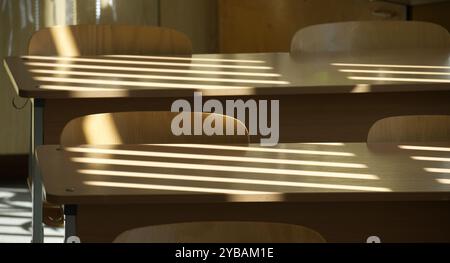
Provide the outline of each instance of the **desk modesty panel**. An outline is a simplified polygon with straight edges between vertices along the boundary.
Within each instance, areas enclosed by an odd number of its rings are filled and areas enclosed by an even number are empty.
[[[12,57],[5,59],[5,65],[17,89],[18,94],[23,97],[42,98],[113,98],[136,97],[175,97],[192,96],[193,91],[201,91],[206,96],[294,95],[303,94],[338,94],[384,92],[443,91],[450,91],[450,49],[423,50],[402,50],[359,52],[350,54],[334,53],[297,54],[279,53],[194,55],[190,57],[122,56],[74,57],[70,58],[34,56]]]

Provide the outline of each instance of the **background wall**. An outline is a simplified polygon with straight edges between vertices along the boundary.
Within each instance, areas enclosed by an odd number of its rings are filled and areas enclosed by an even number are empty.
[[[161,13],[160,11],[161,26],[174,28],[184,33],[190,37],[193,43],[193,49],[194,53],[213,53],[217,52],[218,35],[217,30],[217,0],[161,0]]]
[[[0,59],[6,56],[16,56],[26,54],[28,42],[33,32],[41,28],[56,25],[109,23],[157,25],[175,28],[187,34],[192,40],[195,53],[212,53],[217,52],[217,0],[76,0],[0,0]],[[9,177],[25,177],[27,173],[27,158],[29,138],[30,107],[26,100],[16,96],[4,69],[2,65],[0,69],[0,180]],[[12,106],[13,100],[20,110]]]
[[[406,8],[402,5],[383,2],[375,2],[367,0],[276,0],[219,0],[219,43],[220,51],[228,53],[241,52],[277,52],[289,50],[291,40],[296,31],[306,26],[323,23],[358,20],[404,20],[406,16]]]
[[[132,5],[130,0],[0,0],[0,59],[6,56],[16,56],[26,54],[28,42],[33,32],[41,28],[56,25],[63,25],[87,23],[113,23],[158,25],[158,9],[157,0],[132,0]],[[12,177],[24,177],[27,173],[27,158],[29,139],[30,106],[26,99],[17,98],[2,64],[0,68],[0,179]],[[13,105],[14,101],[20,109],[16,109]]]
[[[28,170],[26,166],[27,156],[25,154],[28,146],[29,126],[29,115],[30,109],[25,100],[16,97],[2,64],[0,68],[0,178],[11,177],[21,175]],[[35,12],[36,10],[34,1],[6,0],[0,0],[0,59],[5,56],[22,54],[26,51],[28,38],[35,29],[34,25],[36,20]],[[12,106],[13,98],[18,106],[24,109],[17,110]]]

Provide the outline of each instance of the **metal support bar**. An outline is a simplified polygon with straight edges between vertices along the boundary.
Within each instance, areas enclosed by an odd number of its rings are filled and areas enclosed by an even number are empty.
[[[31,101],[32,105],[31,110],[30,144],[29,161],[29,176],[31,176],[32,182],[32,243],[43,243],[44,239],[43,226],[42,222],[43,216],[42,210],[43,198],[42,184],[40,172],[36,162],[35,153],[36,147],[43,144],[43,116],[44,100],[35,99]]]
[[[64,207],[65,223],[65,242],[68,243],[80,243],[80,241],[76,233],[76,224],[77,206],[75,205],[65,205]]]

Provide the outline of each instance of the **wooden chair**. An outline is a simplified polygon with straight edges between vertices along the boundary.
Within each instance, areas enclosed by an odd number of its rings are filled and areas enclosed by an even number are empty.
[[[90,144],[102,145],[123,144],[181,143],[233,144],[249,144],[248,131],[244,124],[238,120],[231,117],[212,113],[191,113],[191,120],[197,117],[203,121],[208,118],[221,117],[224,135],[228,125],[232,124],[235,133],[240,130],[244,132],[244,135],[218,136],[174,136],[171,130],[172,119],[180,113],[166,112],[120,112],[114,113],[95,114],[81,117],[69,122],[63,130],[61,137],[61,146],[66,147]],[[324,242],[323,238],[316,232],[305,227],[283,224],[248,222],[195,222],[154,226],[127,231],[119,236],[115,241],[120,243],[137,242],[260,242]]]
[[[286,224],[258,222],[194,222],[190,223],[184,223],[161,225],[152,226],[134,229],[125,232],[119,235],[114,241],[114,243],[324,243],[325,239],[318,233],[308,228],[301,226]]]
[[[450,35],[448,31],[440,25],[426,22],[408,21],[362,21],[358,22],[346,22],[323,24],[306,27],[298,31],[294,36],[291,43],[291,53],[308,52],[344,52],[380,49],[398,49],[421,48],[439,48],[450,47]]]
[[[443,116],[438,115],[436,116],[402,116],[385,118],[376,122],[370,129],[367,140],[368,143],[393,143],[416,142],[450,142],[450,116],[443,115]]]
[[[74,25],[72,26],[56,26],[43,29],[35,33],[32,37],[29,44],[28,51],[28,55],[49,56],[79,56],[102,55],[186,55],[190,56],[192,53],[192,44],[188,37],[181,33],[171,29],[159,27],[149,26],[109,25]],[[63,215],[61,207],[44,202],[43,215],[43,220],[45,224],[57,227],[63,225]],[[31,185],[31,178],[28,178],[29,185]]]
[[[234,144],[249,144],[248,131],[244,124],[238,120],[228,116],[211,113],[191,113],[191,122],[197,117],[202,121],[208,118],[219,117],[223,122],[222,124],[224,135],[226,130],[227,125],[232,124],[235,131],[243,131],[243,135],[239,135],[219,136],[221,135],[208,136],[204,135],[200,136],[177,136],[173,135],[171,128],[172,119],[180,113],[160,111],[162,112],[125,112],[96,114],[80,117],[69,122],[63,129],[60,142],[62,147],[91,144],[100,145],[129,144],[177,143]],[[192,122],[191,127],[195,126]]]
[[[29,55],[54,56],[75,56],[106,55],[192,55],[192,44],[188,37],[182,33],[168,28],[149,26],[109,25],[74,25],[72,26],[57,26],[43,29],[35,33],[32,37],[29,44]]]
[[[166,112],[126,112],[94,114],[77,118],[70,121],[64,128],[62,132],[60,142],[61,146],[66,147],[91,144],[102,145],[127,144],[177,143],[187,143],[228,144],[249,144],[248,131],[244,124],[238,120],[228,116],[211,113],[191,113],[191,121],[198,117],[203,121],[210,117],[221,117],[224,134],[226,134],[226,127],[232,124],[235,131],[241,131],[244,135],[235,134],[237,135],[221,136],[217,135],[211,136],[176,136],[172,134],[171,127],[172,119],[180,113]],[[62,207],[53,205],[49,203],[44,203],[44,223],[53,226],[62,226],[63,222],[63,211]]]

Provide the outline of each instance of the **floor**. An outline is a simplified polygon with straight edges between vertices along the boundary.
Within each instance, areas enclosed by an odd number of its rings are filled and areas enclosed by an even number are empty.
[[[31,243],[31,195],[26,185],[15,183],[4,184],[0,183],[0,243]],[[45,235],[44,242],[49,243],[62,243],[64,239],[64,228],[48,228],[47,226],[44,230]]]

